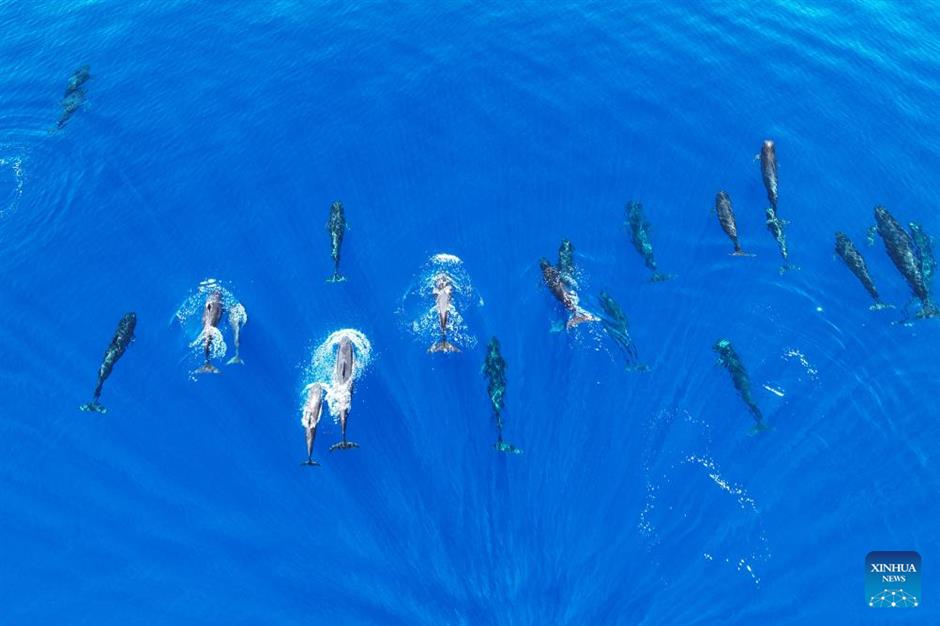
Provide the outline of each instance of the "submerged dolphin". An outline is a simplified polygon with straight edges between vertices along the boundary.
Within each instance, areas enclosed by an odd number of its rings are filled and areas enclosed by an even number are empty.
[[[493,446],[497,451],[515,454],[522,454],[522,450],[503,440],[503,428],[504,424],[501,412],[505,402],[506,377],[505,375],[506,363],[501,354],[499,341],[493,336],[487,347],[487,352],[482,371],[488,382],[487,392],[490,399],[493,416],[497,429],[497,441]]]
[[[220,373],[220,370],[210,363],[210,357],[212,342],[221,334],[217,327],[222,316],[223,312],[223,305],[220,291],[217,290],[210,293],[206,300],[202,319],[203,323],[203,329],[197,341],[198,343],[201,339],[204,344],[204,356],[205,360],[203,365],[194,372],[196,373]]]
[[[873,310],[883,309],[889,306],[881,302],[879,294],[870,276],[864,259],[852,242],[844,232],[837,232],[835,235],[835,251],[851,271],[858,279],[875,302],[870,308]]]
[[[453,290],[453,282],[447,274],[441,273],[436,277],[433,292],[435,299],[435,307],[438,317],[441,336],[441,340],[430,347],[427,352],[459,352],[460,350],[457,346],[447,341],[447,334]]]
[[[136,324],[136,316],[135,312],[129,312],[122,317],[111,341],[106,351],[99,369],[97,381],[92,400],[79,408],[83,411],[91,411],[104,413],[108,410],[98,402],[104,382],[110,375],[114,365],[121,357],[129,344],[133,341]]]
[[[626,207],[627,225],[631,234],[631,240],[635,248],[641,255],[647,268],[652,272],[651,281],[656,282],[668,280],[672,276],[658,272],[650,235],[651,226],[645,217],[641,203],[631,200]]]
[[[63,99],[61,103],[62,113],[57,123],[56,128],[51,131],[63,128],[72,116],[81,106],[85,100],[84,84],[91,78],[89,65],[84,65],[75,71],[70,78],[64,93]]]
[[[312,460],[312,454],[317,428],[322,412],[322,404],[324,389],[320,383],[313,383],[307,387],[307,395],[303,410],[302,418],[301,422],[305,429],[306,434],[307,460],[302,464],[310,466],[318,466],[319,462]]]
[[[332,203],[330,210],[330,215],[327,224],[327,230],[330,234],[331,246],[331,257],[334,263],[334,274],[326,281],[331,282],[340,282],[346,279],[339,273],[340,253],[345,232],[347,228],[344,213],[344,208],[342,202],[337,201]]]
[[[777,210],[778,192],[777,169],[777,164],[774,141],[767,139],[763,141],[759,156],[762,178],[771,207],[775,214]]]
[[[920,224],[910,221],[909,226],[912,241],[914,246],[915,253],[919,261],[922,275],[928,292],[929,293],[931,289],[931,285],[935,271],[936,263],[932,248],[932,237],[925,232]]]
[[[248,321],[247,313],[245,308],[241,303],[237,303],[229,310],[228,318],[229,324],[232,330],[234,339],[235,353],[233,357],[227,362],[227,365],[238,364],[245,364],[239,355],[240,341],[240,330]]]
[[[713,348],[718,354],[718,363],[727,369],[731,375],[733,384],[744,402],[751,412],[755,421],[755,433],[767,429],[760,410],[751,395],[749,377],[745,367],[728,339],[720,339]]]
[[[347,441],[346,435],[348,416],[351,406],[355,360],[353,344],[348,337],[342,336],[337,352],[332,383],[332,393],[341,398],[340,415],[340,421],[343,440],[330,446],[330,450],[355,448],[359,447],[357,443]]]
[[[917,255],[914,244],[910,236],[896,219],[883,206],[877,206],[874,210],[877,230],[883,241],[888,254],[897,269],[905,279],[914,294],[922,302],[922,310],[918,313],[918,317],[932,317],[938,315],[938,311],[930,301],[928,289],[922,270],[921,262]]]
[[[627,359],[627,369],[637,371],[647,371],[650,367],[639,362],[638,351],[629,333],[629,326],[627,317],[617,302],[606,292],[602,291],[599,298],[604,315],[601,319],[604,328],[607,333],[623,351]]]
[[[553,266],[543,257],[540,261],[540,266],[545,283],[555,297],[571,314],[566,324],[566,328],[570,329],[583,322],[593,322],[600,321],[598,317],[580,307],[578,294],[571,286],[567,285],[558,269]]]
[[[557,267],[562,277],[569,286],[576,287],[577,283],[575,279],[574,254],[573,245],[569,239],[564,239],[560,245],[559,250]]]
[[[739,243],[736,227],[736,222],[730,197],[725,191],[719,191],[716,196],[715,205],[715,210],[720,224],[725,233],[732,241],[734,248],[733,255],[738,256],[750,256],[743,251]]]
[[[778,244],[779,250],[784,262],[780,269],[781,274],[792,267],[789,262],[787,244],[784,229],[786,222],[780,219],[773,208],[768,207],[765,212],[766,216],[766,223],[768,230],[774,237]]]

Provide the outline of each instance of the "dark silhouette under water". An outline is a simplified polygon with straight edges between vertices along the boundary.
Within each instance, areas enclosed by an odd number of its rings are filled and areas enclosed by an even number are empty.
[[[672,276],[658,271],[652,243],[650,238],[651,226],[644,216],[642,204],[636,201],[630,201],[626,206],[626,225],[630,231],[632,244],[642,257],[647,268],[652,272],[651,281],[658,282],[669,280]]]
[[[650,367],[639,362],[637,349],[629,333],[628,319],[619,304],[606,292],[601,291],[599,298],[604,315],[600,317],[606,333],[619,345],[627,359],[627,369],[637,371],[647,371]]]
[[[61,103],[62,113],[55,128],[51,132],[58,130],[63,128],[74,114],[83,104],[86,96],[84,88],[84,84],[91,78],[89,65],[84,65],[75,71],[70,78],[65,91],[63,99]]]
[[[736,221],[730,197],[725,191],[720,191],[716,194],[715,207],[716,215],[723,230],[732,242],[734,247],[732,254],[735,256],[752,256],[743,251],[740,245],[736,225]]]
[[[925,232],[920,224],[913,222],[909,222],[909,226],[911,238],[914,245],[914,251],[919,263],[922,276],[929,295],[932,289],[931,285],[935,273],[936,263],[932,248],[932,237]]]
[[[334,274],[326,281],[331,282],[340,282],[346,280],[339,272],[339,268],[341,249],[344,236],[347,227],[345,218],[344,209],[342,202],[337,201],[332,203],[330,210],[330,214],[327,225],[327,230],[330,234],[331,248],[331,255],[334,265]]]
[[[100,397],[105,380],[109,377],[114,366],[124,353],[129,344],[133,341],[136,324],[136,315],[133,311],[124,315],[120,321],[113,337],[106,351],[98,373],[97,383],[94,392],[92,401],[81,406],[80,410],[104,413],[108,410],[98,402]]]
[[[521,455],[522,450],[503,440],[503,428],[504,424],[501,412],[504,406],[504,401],[506,386],[506,378],[505,374],[506,364],[500,352],[500,346],[497,338],[493,337],[487,347],[487,353],[482,372],[488,381],[487,392],[490,399],[494,420],[496,424],[498,438],[493,447],[498,451]]]
[[[564,239],[560,245],[557,268],[562,278],[570,286],[576,286],[574,259],[574,252],[573,245],[570,240]]]
[[[766,426],[761,412],[751,394],[749,377],[743,363],[728,339],[720,339],[712,349],[719,354],[718,363],[728,370],[731,375],[733,384],[751,413],[755,421],[755,432],[765,430]]]

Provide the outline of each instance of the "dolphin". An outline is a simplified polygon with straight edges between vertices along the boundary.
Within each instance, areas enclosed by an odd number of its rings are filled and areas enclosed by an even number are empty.
[[[573,288],[566,284],[559,270],[553,266],[543,257],[540,261],[540,266],[545,283],[555,297],[571,314],[566,324],[566,329],[570,329],[583,322],[593,322],[600,321],[598,317],[580,307],[578,294]]]
[[[718,363],[727,369],[731,375],[733,384],[744,402],[751,412],[756,423],[754,432],[759,432],[767,428],[760,410],[751,395],[749,377],[743,363],[728,339],[720,339],[713,347],[714,351],[718,353]]]
[[[330,210],[330,215],[327,224],[327,231],[329,232],[331,241],[331,257],[334,263],[334,273],[326,282],[340,282],[346,280],[339,272],[340,253],[344,235],[347,228],[344,213],[344,208],[342,202],[337,201],[332,203]]]
[[[227,365],[238,364],[245,364],[239,355],[240,339],[240,330],[248,321],[247,313],[245,308],[241,303],[237,303],[228,310],[228,321],[233,333],[235,350],[235,354],[227,363]]]
[[[62,109],[62,113],[56,125],[56,127],[49,131],[50,133],[63,128],[75,112],[79,110],[84,102],[85,98],[84,84],[91,78],[89,65],[83,65],[72,74],[66,87],[61,105]]]
[[[668,280],[672,276],[658,272],[650,235],[651,226],[645,217],[641,203],[631,200],[626,207],[627,225],[631,234],[631,240],[635,248],[643,258],[647,268],[652,271],[651,281],[658,282]]]
[[[97,381],[92,400],[88,403],[81,405],[80,410],[85,411],[92,411],[106,414],[107,409],[98,402],[101,394],[104,382],[110,375],[114,365],[122,356],[129,344],[133,341],[136,324],[136,316],[135,312],[129,312],[122,317],[111,341],[106,351],[99,369]]]
[[[920,260],[917,255],[914,243],[910,236],[901,225],[884,207],[879,205],[875,207],[874,212],[878,232],[884,243],[888,255],[897,269],[905,279],[914,294],[922,302],[922,310],[918,313],[918,317],[932,317],[938,315],[938,311],[930,301],[927,285],[925,281]]]
[[[567,284],[573,288],[577,288],[577,282],[575,278],[574,257],[574,253],[573,246],[570,240],[564,239],[560,245],[559,249],[558,262],[557,267],[562,277]]]
[[[777,210],[778,195],[777,164],[775,150],[775,144],[773,140],[767,139],[763,141],[759,158],[763,182],[767,192],[768,199],[775,214]]]
[[[932,280],[935,273],[935,269],[936,263],[932,248],[932,237],[925,232],[920,224],[913,222],[909,222],[910,235],[914,246],[915,253],[920,263],[921,271],[928,293],[930,292]]]
[[[64,96],[67,96],[83,87],[84,83],[88,81],[91,77],[90,70],[90,66],[86,64],[80,67],[71,75],[65,91]]]
[[[330,446],[330,450],[355,448],[359,447],[357,443],[347,441],[346,431],[351,402],[355,362],[354,349],[351,341],[348,337],[343,336],[338,347],[332,382],[332,392],[341,398],[340,417],[342,440]]]
[[[487,392],[491,402],[493,417],[497,427],[498,438],[493,447],[498,451],[513,454],[522,454],[523,451],[512,444],[504,441],[503,436],[503,428],[504,424],[501,412],[505,403],[506,377],[505,373],[506,363],[500,352],[500,345],[497,338],[493,337],[488,345],[482,373],[488,381]]]
[[[850,270],[858,279],[875,302],[870,308],[876,310],[887,308],[889,306],[881,302],[879,294],[870,276],[864,259],[860,253],[846,234],[838,231],[835,235],[835,250],[839,257],[843,260]]]
[[[203,323],[203,330],[197,339],[197,343],[201,341],[204,343],[204,349],[205,363],[194,373],[221,373],[218,369],[210,363],[210,352],[212,344],[216,337],[221,334],[217,327],[222,316],[223,310],[223,304],[221,298],[221,292],[217,290],[211,292],[206,300],[202,319]]]
[[[319,466],[319,462],[312,460],[312,454],[317,428],[322,412],[322,404],[324,389],[320,383],[313,383],[307,387],[307,395],[303,410],[302,418],[301,422],[306,432],[307,460],[302,464],[310,466]]]
[[[629,326],[627,316],[619,305],[606,291],[601,291],[599,298],[604,314],[601,320],[606,332],[624,352],[627,358],[627,369],[634,371],[649,371],[649,366],[639,362],[638,351],[629,333]]]
[[[735,217],[730,197],[725,191],[719,191],[715,200],[715,210],[721,227],[731,240],[734,247],[733,256],[750,256],[742,250],[738,240]]]
[[[791,268],[788,258],[788,252],[784,228],[786,221],[780,219],[776,214],[773,208],[769,207],[765,210],[766,218],[766,226],[777,242],[779,250],[784,262],[780,269],[781,274]]]
[[[430,347],[427,352],[458,352],[461,350],[457,346],[447,341],[447,331],[449,319],[449,312],[451,307],[453,287],[453,282],[447,274],[441,273],[435,279],[433,294],[435,297],[435,307],[438,317],[441,336],[441,340]]]

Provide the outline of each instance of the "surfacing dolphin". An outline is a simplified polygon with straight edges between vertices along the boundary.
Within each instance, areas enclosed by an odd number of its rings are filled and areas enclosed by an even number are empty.
[[[332,382],[332,392],[335,396],[340,398],[341,406],[339,407],[342,436],[342,440],[330,446],[330,451],[337,449],[347,449],[359,447],[357,443],[348,441],[346,433],[347,429],[348,416],[351,406],[355,362],[354,347],[349,337],[343,336],[338,346]]]
[[[307,387],[307,394],[303,410],[301,422],[305,429],[306,436],[307,460],[302,464],[310,466],[319,466],[320,464],[312,459],[312,453],[318,425],[322,413],[324,389],[320,383],[313,383]]]
[[[882,303],[878,292],[869,274],[864,258],[846,234],[838,231],[835,235],[835,251],[850,270],[862,284],[874,301],[870,308],[876,310],[888,308],[890,306]]]
[[[433,344],[428,350],[428,352],[460,352],[459,348],[447,340],[447,335],[449,324],[449,315],[452,304],[453,286],[453,280],[445,273],[441,273],[436,276],[434,280],[433,294],[435,298],[435,307],[438,317],[441,336],[441,340]]]
[[[50,131],[61,129],[65,126],[74,113],[81,107],[85,100],[84,84],[91,78],[89,65],[83,65],[74,72],[70,78],[64,93],[63,99],[61,103],[62,113],[55,128]]]
[[[244,365],[244,361],[241,358],[239,353],[240,345],[240,330],[247,324],[248,318],[246,308],[240,303],[236,303],[228,312],[228,321],[233,333],[235,352],[234,356],[227,362],[227,365],[240,364]]]
[[[106,351],[99,369],[97,381],[92,400],[88,403],[81,405],[80,410],[85,411],[92,411],[106,414],[107,409],[99,403],[101,393],[104,382],[110,375],[114,365],[121,357],[129,344],[133,341],[136,324],[136,316],[135,312],[129,312],[122,317],[111,341]]]
[[[332,203],[330,210],[330,214],[327,226],[327,230],[330,236],[331,246],[331,257],[334,263],[334,273],[326,282],[340,282],[346,279],[339,273],[340,253],[345,232],[347,228],[344,212],[343,202],[337,201]]]
[[[567,284],[558,269],[551,265],[549,261],[543,258],[539,262],[545,284],[546,284],[555,297],[571,314],[566,324],[566,329],[570,329],[582,323],[599,321],[598,317],[582,308],[579,304],[579,297],[574,288]]]
[[[922,302],[922,310],[918,312],[917,317],[933,317],[938,315],[938,311],[930,301],[927,285],[923,275],[921,262],[916,252],[914,243],[911,237],[894,217],[882,206],[875,206],[874,213],[878,232],[884,243],[888,255],[897,269],[905,279],[914,294]]]
[[[928,294],[931,290],[931,284],[935,273],[936,263],[932,248],[932,244],[933,238],[924,231],[921,225],[915,222],[909,222],[909,227],[912,241],[914,245],[914,250],[920,264],[921,271]]]
[[[220,373],[219,369],[210,363],[212,342],[222,335],[218,329],[218,325],[223,313],[223,305],[220,291],[216,290],[210,293],[207,298],[204,305],[204,310],[202,319],[203,323],[203,330],[199,337],[196,341],[204,343],[204,364],[194,372],[198,374],[207,373]]]

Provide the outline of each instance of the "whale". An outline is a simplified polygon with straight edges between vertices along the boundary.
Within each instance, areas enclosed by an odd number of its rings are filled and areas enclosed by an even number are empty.
[[[730,197],[726,192],[722,190],[717,193],[715,201],[715,209],[719,223],[723,230],[733,243],[734,249],[731,255],[738,256],[750,256],[740,247],[736,226],[736,221]]]
[[[876,310],[887,308],[889,306],[881,302],[880,296],[869,274],[865,260],[846,234],[842,232],[835,232],[835,251],[845,264],[861,283],[875,302],[870,308]]]
[[[203,325],[203,329],[196,341],[204,344],[204,364],[197,369],[195,373],[220,373],[220,370],[210,363],[212,341],[221,334],[217,328],[223,313],[223,305],[220,291],[216,290],[211,292],[205,301],[202,319]]]
[[[99,368],[96,386],[93,393],[93,399],[79,408],[83,411],[106,413],[107,409],[99,402],[104,382],[110,375],[115,364],[121,357],[134,339],[134,334],[137,319],[135,312],[129,312],[124,315],[119,322],[117,328],[105,353],[101,364]]]
[[[916,252],[915,245],[911,237],[887,209],[880,205],[875,207],[874,212],[877,230],[883,241],[887,254],[914,294],[922,302],[922,309],[916,316],[921,317],[933,317],[938,315],[938,311],[930,301],[928,289],[922,270],[922,264]]]
[[[320,383],[313,383],[306,388],[307,394],[303,410],[301,422],[305,429],[306,437],[307,459],[303,464],[309,466],[320,466],[319,462],[313,460],[312,455],[317,428],[322,413],[324,389]]]
[[[49,131],[50,133],[63,128],[74,114],[80,109],[85,100],[84,84],[91,78],[89,65],[83,65],[72,74],[67,84],[61,104],[62,109],[62,113],[55,127]]]
[[[447,274],[441,273],[435,279],[433,293],[435,300],[435,308],[438,318],[441,336],[441,340],[433,344],[428,350],[428,352],[460,352],[459,348],[447,340],[447,334],[450,310],[452,301],[453,289],[453,282]]]
[[[343,202],[337,201],[332,203],[329,217],[326,228],[330,236],[331,248],[331,255],[334,265],[334,273],[326,282],[342,282],[346,278],[340,274],[339,270],[340,256],[342,244],[345,232],[347,228],[344,212]]]
[[[600,321],[598,317],[579,306],[579,298],[577,292],[566,283],[559,270],[547,260],[542,258],[540,264],[544,282],[555,297],[571,314],[566,324],[566,329],[570,329],[584,322],[595,322]]]
[[[354,376],[355,358],[353,345],[349,337],[343,336],[338,346],[331,387],[331,393],[340,399],[339,413],[342,436],[342,440],[330,446],[330,450],[357,448],[358,444],[347,440],[347,430],[348,416],[351,406],[352,392]]]

